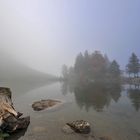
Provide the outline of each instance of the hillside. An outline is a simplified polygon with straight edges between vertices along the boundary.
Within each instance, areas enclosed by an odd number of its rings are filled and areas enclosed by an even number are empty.
[[[1,51],[0,54],[0,82],[11,81],[16,80],[33,81],[42,81],[51,80],[55,78],[55,77],[46,73],[43,73],[36,70],[32,69],[24,64],[23,64],[17,60],[13,57],[3,51]]]

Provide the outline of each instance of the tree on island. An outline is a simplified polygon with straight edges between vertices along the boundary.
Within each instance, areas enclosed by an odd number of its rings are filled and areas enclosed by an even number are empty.
[[[101,53],[100,51],[95,51],[95,52],[91,54],[91,60],[90,64],[91,72],[90,70],[91,74],[91,79],[92,77],[95,81],[95,79],[98,80],[96,79],[101,79],[105,76],[107,69],[106,62],[104,57]]]
[[[115,61],[117,60],[113,60],[111,64],[110,63],[109,72],[112,77],[119,77],[121,73],[120,71],[119,64]]]
[[[79,53],[77,57],[76,57],[74,69],[76,73],[77,74],[81,75],[83,71],[84,67],[84,56],[81,54],[83,53]]]
[[[129,58],[129,62],[126,66],[126,71],[129,75],[130,76],[132,74],[134,74],[134,77],[138,77],[139,75],[140,69],[140,65],[139,60],[135,53],[132,53],[131,57]]]
[[[103,55],[98,51],[96,51],[91,54],[89,54],[87,50],[86,50],[84,54],[80,53],[76,58],[74,67],[74,71],[76,75],[76,77],[80,80],[85,81],[89,80],[102,79],[104,76],[106,72],[106,61]]]
[[[74,81],[82,83],[86,83],[101,82],[112,81],[112,82],[120,79],[120,73],[121,75],[120,69],[118,64],[115,60],[111,62],[108,58],[107,55],[101,55],[103,54],[99,51],[94,51],[93,53],[89,54],[87,50],[83,53],[85,54],[79,53],[76,58],[74,66],[69,68],[65,65],[63,65],[62,70],[62,74],[64,79],[70,81],[74,80]]]

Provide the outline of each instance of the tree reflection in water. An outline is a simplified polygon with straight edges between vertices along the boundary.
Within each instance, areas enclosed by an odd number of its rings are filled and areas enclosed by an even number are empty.
[[[109,106],[111,101],[112,100],[116,102],[118,102],[118,101],[121,96],[121,85],[118,81],[118,83],[111,83],[107,84],[102,82],[97,82],[99,83],[85,84],[87,85],[79,84],[75,84],[64,83],[62,88],[62,92],[64,95],[68,93],[68,91],[74,93],[76,101],[78,105],[81,109],[84,108],[85,108],[87,112],[90,109],[88,108],[93,108],[97,111],[102,111],[104,108]]]
[[[136,110],[137,111],[139,111],[140,107],[140,88],[132,87],[130,87],[127,92],[128,92],[128,95],[132,103],[132,104]]]

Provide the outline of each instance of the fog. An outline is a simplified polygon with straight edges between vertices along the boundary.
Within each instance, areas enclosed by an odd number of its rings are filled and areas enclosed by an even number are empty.
[[[60,75],[61,71],[61,65],[66,64],[69,66],[74,64],[75,57],[79,52],[83,52],[86,50],[93,51],[98,50],[108,55],[112,59],[116,59],[119,63],[123,69],[128,60],[128,56],[129,57],[133,51],[139,56],[140,44],[140,24],[139,15],[140,11],[139,6],[140,2],[137,0],[133,1],[129,0],[109,0],[105,1],[89,0],[88,1],[82,0],[36,0],[14,0],[10,1],[0,0],[0,12],[1,16],[0,21],[0,49],[2,57],[1,63],[9,65],[10,61],[5,61],[8,57],[8,60],[13,59],[17,61],[22,64],[39,71],[56,75]],[[14,61],[10,62],[14,63]]]
[[[0,99],[0,139],[4,139],[8,136],[7,140],[59,140],[74,140],[101,139],[126,140],[140,140],[140,76],[139,62],[140,58],[140,0],[0,0]],[[30,125],[28,120],[23,116],[30,116]],[[17,131],[23,129],[23,131]]]

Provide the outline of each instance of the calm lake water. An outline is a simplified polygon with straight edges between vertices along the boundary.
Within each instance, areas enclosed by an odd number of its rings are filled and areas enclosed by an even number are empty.
[[[125,86],[121,87],[117,85],[118,86],[106,89],[103,85],[98,85],[86,87],[70,87],[65,83],[49,83],[45,85],[41,84],[29,83],[31,84],[16,82],[18,83],[7,84],[3,83],[3,85],[10,87],[12,91],[12,97],[14,104],[15,108],[19,111],[24,113],[24,116],[30,115],[31,119],[31,122],[27,130],[28,131],[21,132],[12,136],[7,140],[57,140],[84,140],[89,138],[78,134],[63,134],[62,129],[66,122],[82,119],[90,122],[91,126],[92,133],[97,136],[111,136],[113,140],[140,140],[140,90],[133,87]],[[56,108],[50,110],[46,110],[38,112],[34,111],[31,106],[34,101],[40,100],[41,99],[57,99],[63,101],[64,103],[63,105]]]

